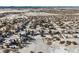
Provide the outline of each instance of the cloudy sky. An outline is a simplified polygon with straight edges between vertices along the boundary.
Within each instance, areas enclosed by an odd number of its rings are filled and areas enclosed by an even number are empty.
[[[0,0],[0,6],[79,6],[79,1],[77,0]]]

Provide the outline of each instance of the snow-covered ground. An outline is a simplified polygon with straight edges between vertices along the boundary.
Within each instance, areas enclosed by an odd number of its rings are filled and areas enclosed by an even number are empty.
[[[0,50],[1,54],[4,50],[10,50],[10,53],[16,52],[23,53],[76,53],[74,52],[78,53],[79,51],[79,39],[77,38],[79,34],[79,29],[74,28],[77,27],[79,26],[77,26],[79,21],[77,19],[79,18],[77,17],[78,15],[78,13],[74,13],[74,15],[68,14],[62,15],[64,14],[55,13],[39,12],[32,12],[29,10],[23,9],[25,10],[0,10],[1,11],[0,14],[3,15],[2,13],[4,13],[4,16],[6,12],[10,14],[6,14],[6,16],[0,18],[0,40],[2,40],[0,44]],[[13,14],[9,12],[13,12],[15,13]],[[20,12],[18,14],[14,12]],[[72,19],[75,17],[75,20]],[[72,23],[73,23],[73,25],[69,24]],[[61,27],[64,26],[64,28]],[[3,39],[1,38],[2,36],[3,38]],[[77,16],[73,16],[76,15],[77,15]],[[74,27],[72,26],[75,25]],[[70,33],[69,31],[70,29]],[[7,38],[6,36],[7,34]],[[67,19],[64,19],[65,18]],[[4,39],[6,40],[3,40]],[[15,51],[16,50],[18,51]]]

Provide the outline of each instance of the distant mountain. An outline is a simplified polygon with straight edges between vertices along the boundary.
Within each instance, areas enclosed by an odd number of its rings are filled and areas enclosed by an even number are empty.
[[[0,8],[58,8],[62,9],[65,8],[63,9],[67,8],[71,8],[69,9],[74,8],[75,9],[79,8],[79,6],[0,6]]]

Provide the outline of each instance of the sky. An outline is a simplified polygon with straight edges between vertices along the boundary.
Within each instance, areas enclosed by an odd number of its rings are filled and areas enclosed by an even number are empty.
[[[77,0],[0,0],[0,6],[79,6],[79,1]]]

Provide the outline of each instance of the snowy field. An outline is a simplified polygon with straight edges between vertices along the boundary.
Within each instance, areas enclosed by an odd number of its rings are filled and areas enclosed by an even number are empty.
[[[35,9],[34,8],[30,9],[31,8],[26,9],[28,8],[23,9],[19,8],[21,9],[10,9],[6,8],[8,9],[0,9],[0,53],[78,53],[79,51],[79,10],[75,9],[62,9],[44,8],[45,9],[41,8]]]

